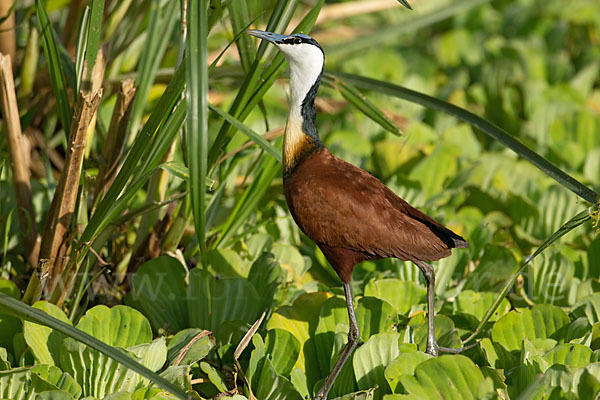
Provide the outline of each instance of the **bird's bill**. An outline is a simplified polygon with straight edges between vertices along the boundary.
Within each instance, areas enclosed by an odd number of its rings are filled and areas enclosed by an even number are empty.
[[[403,0],[398,0],[399,4],[400,3],[404,6],[410,10],[412,10],[412,8],[408,2],[409,1]]]
[[[246,32],[249,34],[262,39],[272,42],[278,42],[288,37],[288,35],[283,35],[270,32],[268,32],[257,30],[247,30]]]

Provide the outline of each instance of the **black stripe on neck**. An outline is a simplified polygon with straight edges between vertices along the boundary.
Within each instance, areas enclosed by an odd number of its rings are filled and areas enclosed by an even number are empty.
[[[314,144],[318,147],[323,147],[323,146],[316,127],[316,115],[315,100],[320,83],[323,71],[323,67],[321,72],[313,85],[309,90],[302,102],[301,108],[302,124],[302,128],[305,134],[311,138]]]

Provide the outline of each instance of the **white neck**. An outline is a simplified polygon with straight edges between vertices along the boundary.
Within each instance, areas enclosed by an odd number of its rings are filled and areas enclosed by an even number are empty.
[[[289,110],[284,139],[284,163],[288,166],[293,165],[296,156],[307,139],[306,133],[303,128],[302,103],[322,72],[324,60],[323,52],[316,46],[309,44],[304,44],[288,45],[282,44],[278,46],[285,55],[288,61],[290,69],[290,87]]]

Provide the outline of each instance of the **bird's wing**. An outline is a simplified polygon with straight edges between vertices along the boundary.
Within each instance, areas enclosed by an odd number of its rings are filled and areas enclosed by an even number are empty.
[[[294,217],[303,231],[318,244],[355,250],[376,257],[396,257],[401,259],[429,261],[448,256],[452,247],[459,247],[464,240],[415,208],[396,195],[376,178],[357,167],[335,157],[325,150],[324,152],[312,157],[301,166],[286,188],[286,196]]]

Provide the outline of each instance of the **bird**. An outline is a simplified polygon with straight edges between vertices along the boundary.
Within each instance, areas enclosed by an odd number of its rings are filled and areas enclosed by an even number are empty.
[[[324,145],[317,131],[315,100],[324,68],[324,51],[317,41],[309,36],[301,33],[285,35],[257,30],[247,30],[249,34],[274,44],[285,56],[289,64],[290,76],[289,108],[283,142],[283,188],[288,208],[297,225],[320,249],[342,282],[348,311],[349,327],[348,341],[314,399],[322,400],[326,398],[345,362],[359,343],[360,335],[355,314],[350,284],[354,266],[363,261],[390,258],[413,262],[422,272],[427,282],[428,328],[426,352],[436,357],[439,351],[458,352],[463,349],[441,349],[435,340],[434,317],[434,300],[435,274],[430,262],[449,256],[452,248],[467,248],[469,243],[461,237],[402,199],[370,173],[333,155]]]

